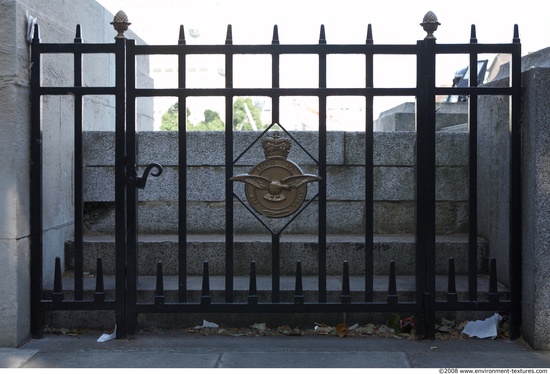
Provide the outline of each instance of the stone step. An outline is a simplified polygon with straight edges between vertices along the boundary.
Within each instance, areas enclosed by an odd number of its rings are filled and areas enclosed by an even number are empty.
[[[388,274],[390,261],[395,260],[397,275],[415,275],[415,247],[413,235],[376,235],[374,239],[374,275]],[[178,246],[177,235],[144,235],[139,237],[138,268],[140,275],[156,275],[157,262],[162,262],[164,275],[177,275]],[[188,275],[201,275],[204,262],[208,260],[210,275],[225,275],[225,235],[189,235],[187,241],[187,267]],[[318,275],[318,240],[316,236],[308,235],[283,235],[280,240],[280,271],[282,275],[295,275],[296,263],[301,261],[303,275]],[[249,275],[252,260],[256,263],[257,274],[266,275],[272,273],[271,236],[249,235],[251,236],[236,236],[234,240],[234,275]],[[342,275],[343,261],[348,261],[350,274],[364,274],[364,240],[363,236],[343,235],[329,235],[327,239],[327,275]],[[452,236],[436,236],[436,274],[446,274],[448,269],[448,258],[454,258],[456,274],[467,274],[468,240],[466,235],[454,235]],[[115,244],[113,236],[87,236],[84,241],[84,271],[89,274],[95,274],[96,258],[102,258],[105,275],[115,274]],[[478,273],[485,273],[487,268],[488,243],[480,238],[477,243],[478,251]],[[74,266],[74,247],[72,242],[67,242],[65,254],[65,270],[72,270]]]

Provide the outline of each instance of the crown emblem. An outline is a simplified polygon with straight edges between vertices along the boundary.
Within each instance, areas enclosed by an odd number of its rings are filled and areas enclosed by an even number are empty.
[[[245,194],[248,202],[255,211],[267,217],[274,218],[281,218],[290,216],[299,210],[307,196],[307,184],[311,182],[317,182],[321,180],[319,176],[311,174],[304,174],[298,165],[287,158],[291,147],[291,140],[279,137],[279,131],[273,131],[273,136],[261,138],[266,159],[257,164],[246,174],[235,175],[229,179],[245,183]]]
[[[281,138],[279,136],[279,132],[274,130],[272,138],[266,138],[268,137],[262,139],[262,145],[264,152],[266,158],[277,157],[282,157],[287,158],[291,147],[291,143],[289,139]]]

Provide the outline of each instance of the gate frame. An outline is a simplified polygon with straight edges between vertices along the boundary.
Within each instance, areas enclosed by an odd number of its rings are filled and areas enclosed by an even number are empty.
[[[162,312],[285,312],[412,312],[418,321],[417,333],[433,339],[435,335],[435,315],[437,311],[495,310],[510,312],[510,337],[514,339],[520,336],[521,310],[521,45],[516,24],[512,44],[478,44],[473,24],[469,44],[437,44],[432,33],[415,45],[374,45],[369,24],[366,43],[361,45],[331,45],[326,42],[324,26],[321,26],[319,43],[315,45],[283,45],[279,43],[277,25],[270,45],[233,45],[231,25],[228,27],[225,45],[186,45],[182,25],[177,45],[136,46],[134,41],[118,36],[114,44],[82,44],[79,25],[74,44],[41,44],[36,25],[32,46],[31,93],[31,328],[34,337],[41,337],[45,312],[53,310],[115,310],[117,325],[117,339],[135,333],[137,313]],[[319,208],[319,299],[317,303],[303,303],[298,288],[294,303],[280,303],[278,297],[278,276],[273,277],[273,298],[271,303],[254,302],[255,290],[252,286],[248,303],[233,303],[233,184],[231,180],[234,164],[232,119],[233,97],[244,95],[272,97],[274,123],[279,121],[279,98],[283,96],[307,95],[319,97],[319,175],[322,179],[317,197]],[[187,165],[185,97],[198,96],[225,96],[226,150],[226,264],[225,303],[211,303],[208,282],[208,267],[205,263],[203,294],[200,303],[188,303],[186,295],[186,226],[180,224],[179,289],[178,303],[163,303],[162,276],[154,303],[137,303],[137,188],[143,188],[152,167],[157,169],[155,176],[163,172],[159,164],[152,164],[141,178],[137,176],[137,134],[135,124],[136,97],[155,96],[176,96],[179,103],[179,165]],[[390,263],[390,284],[387,303],[373,302],[373,116],[372,109],[374,96],[413,96],[417,97],[415,175],[416,302],[398,302],[394,269]],[[363,96],[366,100],[365,191],[366,228],[365,233],[365,296],[363,301],[352,303],[345,263],[341,303],[327,303],[326,298],[326,118],[326,97],[337,95]],[[447,301],[435,300],[435,96],[456,94],[469,96],[470,160],[469,296],[467,301],[458,301],[454,287],[454,264],[450,265]],[[114,95],[116,100],[115,193],[116,289],[114,301],[105,301],[98,262],[98,283],[94,300],[83,300],[82,249],[82,98],[86,95]],[[65,95],[69,92],[75,96],[75,299],[64,301],[60,266],[56,266],[55,281],[52,300],[43,300],[42,267],[42,142],[41,97],[47,95]],[[477,147],[477,98],[483,95],[505,95],[510,97],[510,237],[509,256],[510,300],[498,300],[495,260],[491,261],[489,300],[477,301]],[[136,89],[135,57],[142,54],[170,54],[178,56],[180,71],[177,89]],[[380,54],[417,55],[417,84],[415,88],[374,88],[373,56]],[[185,89],[185,56],[192,54],[221,54],[225,56],[226,86],[219,89]],[[279,88],[279,57],[283,54],[313,54],[319,56],[319,88]],[[266,54],[272,56],[272,89],[234,88],[232,78],[234,54]],[[364,88],[326,88],[326,57],[331,54],[365,54],[366,79]],[[477,56],[481,53],[509,53],[511,57],[511,86],[502,88],[477,86]],[[435,63],[437,54],[452,54],[470,55],[470,86],[448,88],[435,86]],[[41,54],[63,53],[74,54],[75,80],[73,87],[41,87]],[[115,54],[115,87],[82,87],[82,54],[105,53]],[[187,181],[186,172],[179,172],[180,222],[186,219],[185,193]],[[278,275],[279,235],[272,235],[274,274]],[[251,272],[251,285],[255,283],[255,272]],[[296,279],[301,282],[301,271]]]

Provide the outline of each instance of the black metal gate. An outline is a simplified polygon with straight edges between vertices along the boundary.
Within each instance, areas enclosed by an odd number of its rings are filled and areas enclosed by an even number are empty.
[[[235,312],[240,313],[406,312],[416,315],[418,332],[430,338],[435,336],[436,312],[472,310],[509,312],[512,338],[518,337],[521,313],[520,291],[521,287],[520,114],[521,85],[520,66],[521,48],[517,26],[511,44],[478,44],[473,25],[470,42],[465,44],[437,44],[433,34],[439,23],[430,11],[422,24],[429,35],[415,45],[374,45],[370,24],[365,44],[341,45],[327,44],[322,26],[318,45],[280,45],[276,25],[270,45],[233,45],[231,25],[224,45],[186,45],[182,26],[177,45],[137,45],[120,34],[114,44],[83,44],[78,26],[74,44],[40,44],[37,28],[32,44],[32,147],[31,151],[32,247],[32,330],[35,336],[41,335],[46,310],[112,310],[116,312],[117,336],[121,338],[135,332],[137,313]],[[235,165],[241,156],[234,156],[233,99],[237,96],[263,96],[271,98],[273,107],[272,122],[279,123],[280,98],[286,96],[317,96],[319,103],[318,154],[311,156],[317,165],[318,191],[314,197],[318,208],[318,301],[304,302],[301,268],[297,263],[295,296],[293,302],[281,302],[280,297],[280,231],[273,231],[266,226],[272,237],[272,300],[258,301],[255,266],[251,264],[248,302],[234,302],[234,204],[239,202],[234,190]],[[375,301],[373,297],[373,101],[376,96],[416,96],[417,111],[415,186],[416,196],[416,300],[408,303],[398,300],[393,264],[388,264],[390,271],[387,301]],[[154,162],[138,177],[136,115],[136,102],[139,97],[170,96],[179,98],[179,173],[178,177],[179,207],[178,301],[169,303],[164,300],[162,266],[158,266],[156,297],[148,303],[137,302],[137,206],[139,189],[144,188],[149,175],[159,176],[163,168]],[[186,106],[188,97],[215,96],[225,98],[225,301],[213,302],[210,296],[208,263],[204,264],[202,298],[188,301],[187,270],[187,155]],[[348,267],[344,261],[341,301],[336,303],[327,301],[327,187],[327,99],[331,96],[359,96],[365,99],[365,202],[366,219],[364,235],[365,249],[364,298],[351,300]],[[436,95],[462,95],[469,98],[469,156],[469,287],[467,300],[458,300],[455,284],[454,263],[450,259],[447,300],[437,300],[435,290],[435,149]],[[477,300],[477,114],[478,98],[483,95],[504,95],[510,98],[511,179],[509,269],[510,281],[510,300],[501,300],[497,292],[496,261],[491,260],[489,300]],[[106,300],[101,259],[98,260],[96,291],[93,299],[85,299],[83,288],[83,211],[82,98],[87,95],[113,95],[116,99],[116,192],[116,290],[114,299]],[[45,300],[43,287],[42,198],[42,135],[41,102],[43,96],[68,94],[75,97],[75,239],[74,300],[65,300],[61,280],[61,264],[57,258],[53,297]],[[178,87],[171,89],[136,88],[136,60],[139,55],[177,55],[179,66]],[[376,55],[416,55],[417,86],[413,88],[375,88],[373,61]],[[225,88],[186,88],[186,56],[220,54],[225,57]],[[281,88],[279,73],[280,56],[294,54],[318,56],[319,85],[315,88]],[[352,54],[365,56],[366,79],[362,88],[332,88],[327,86],[327,55]],[[272,62],[272,84],[270,88],[233,88],[234,55],[269,55]],[[511,78],[509,87],[477,87],[478,55],[484,53],[505,53],[511,55]],[[435,82],[436,56],[441,54],[468,54],[470,61],[470,85],[466,87],[438,87]],[[85,87],[82,83],[82,56],[99,53],[115,55],[116,83],[114,87]],[[74,85],[70,87],[44,87],[41,83],[41,59],[44,54],[62,54],[74,55]],[[251,146],[271,130],[271,126],[259,135]],[[295,141],[282,124],[278,129]]]

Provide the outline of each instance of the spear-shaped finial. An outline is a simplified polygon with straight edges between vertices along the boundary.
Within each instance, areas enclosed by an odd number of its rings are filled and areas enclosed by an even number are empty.
[[[471,26],[471,30],[470,43],[477,43],[476,28],[476,27],[473,23]]]
[[[82,43],[81,26],[80,24],[77,24],[76,28],[76,32],[74,42],[75,43],[79,44]]]
[[[368,24],[367,34],[366,43],[367,44],[373,44],[372,26],[371,24]]]
[[[273,32],[272,44],[280,44],[279,40],[278,27],[277,25],[274,25]]]
[[[178,45],[182,45],[186,44],[184,29],[184,26],[182,25],[180,25],[179,32]]]
[[[227,31],[225,43],[227,45],[233,44],[232,35],[232,25],[229,24],[227,27]]]
[[[517,24],[515,24],[514,27],[514,33],[513,42],[516,43],[520,43],[519,28]]]
[[[325,33],[325,26],[322,24],[320,28],[320,33],[319,44],[327,44]]]

